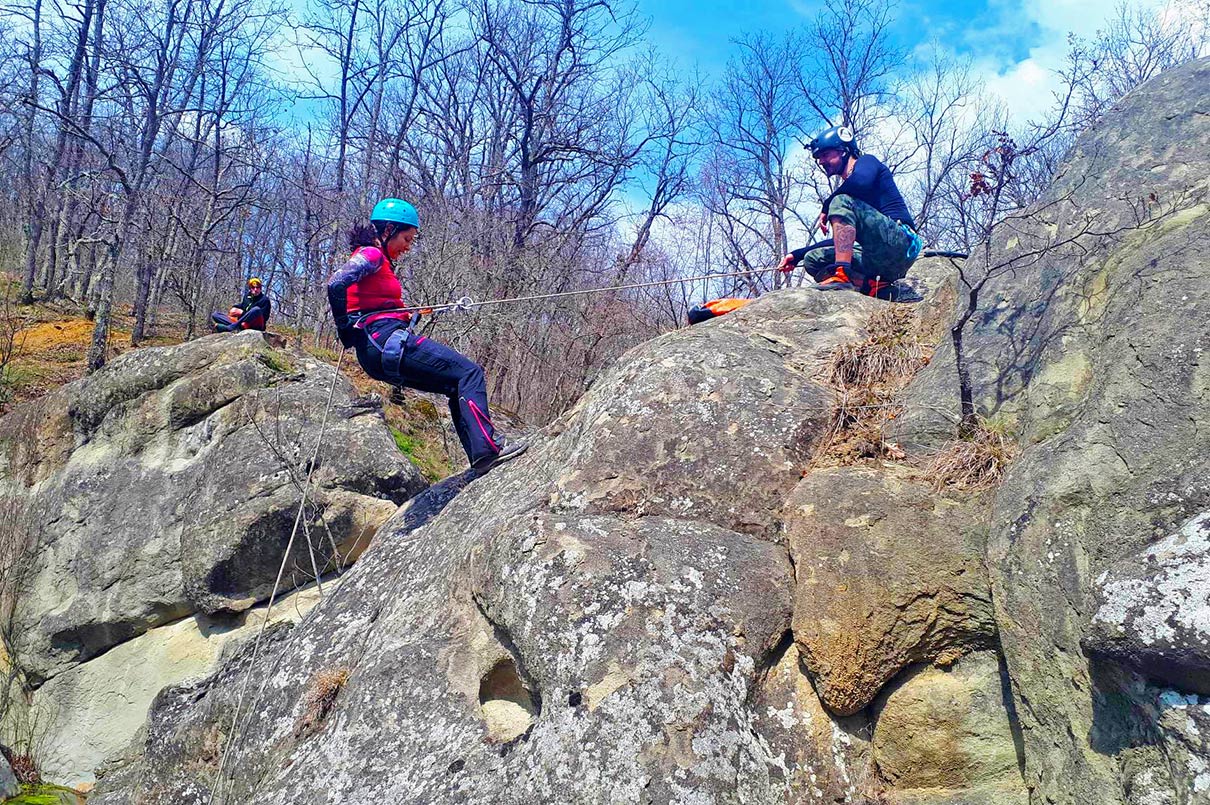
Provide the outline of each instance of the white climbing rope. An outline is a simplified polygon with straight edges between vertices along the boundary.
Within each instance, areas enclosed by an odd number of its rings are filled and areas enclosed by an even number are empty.
[[[299,505],[288,542],[283,554],[261,626],[254,641],[252,654],[244,671],[230,733],[217,770],[210,805],[220,805],[224,784],[223,774],[235,739],[243,730],[239,723],[250,677],[258,656],[262,639],[270,623],[272,611],[288,561],[302,521],[312,477],[318,458],[331,408],[344,354],[342,349],[334,369],[322,419],[301,492]],[[322,584],[317,573],[316,579],[322,597]]]
[[[366,315],[387,312],[416,312],[427,313],[449,311],[470,311],[476,308],[505,304],[561,298],[575,296],[695,282],[709,280],[747,276],[783,270],[779,267],[768,267],[735,272],[703,274],[688,277],[623,284],[617,285],[476,301],[465,295],[451,302],[425,305],[414,305],[371,311]],[[921,257],[936,257],[967,258],[966,253],[945,251],[928,251],[921,253]]]
[[[769,267],[735,272],[706,274],[674,279],[659,280],[557,292],[475,301],[470,296],[464,296],[452,302],[428,305],[415,305],[368,312],[372,314],[387,312],[437,312],[451,310],[469,311],[481,307],[513,303],[561,298],[574,296],[694,282],[716,279],[747,276],[781,270],[777,267]]]

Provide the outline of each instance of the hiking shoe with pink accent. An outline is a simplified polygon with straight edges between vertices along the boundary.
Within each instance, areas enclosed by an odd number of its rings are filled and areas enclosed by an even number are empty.
[[[497,466],[511,460],[525,451],[530,444],[526,441],[509,442],[506,439],[499,452],[493,455],[483,457],[474,463],[471,468],[475,477],[481,477]]]

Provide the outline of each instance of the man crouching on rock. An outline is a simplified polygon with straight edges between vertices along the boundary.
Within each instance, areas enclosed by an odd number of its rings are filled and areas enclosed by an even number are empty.
[[[921,250],[922,240],[915,230],[915,224],[888,168],[877,158],[860,152],[853,132],[845,126],[833,126],[819,134],[806,146],[828,177],[840,176],[843,183],[824,201],[817,225],[825,234],[831,226],[833,240],[796,250],[785,256],[778,269],[787,273],[801,262],[820,290],[856,290],[867,295],[886,298],[893,292],[890,284],[904,277]]]

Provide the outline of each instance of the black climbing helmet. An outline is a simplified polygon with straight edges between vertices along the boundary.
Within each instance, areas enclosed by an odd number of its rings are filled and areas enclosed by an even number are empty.
[[[817,158],[820,152],[830,149],[839,149],[851,156],[859,156],[860,152],[853,130],[845,126],[832,126],[819,133],[806,146],[811,152],[813,158]]]

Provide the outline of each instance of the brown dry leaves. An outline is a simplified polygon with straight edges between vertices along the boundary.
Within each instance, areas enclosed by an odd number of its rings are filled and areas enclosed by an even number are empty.
[[[329,715],[338,695],[348,681],[351,672],[349,668],[343,666],[320,671],[313,677],[305,695],[303,705],[303,712],[296,723],[294,731],[295,740],[300,740],[315,734],[320,730]]]

